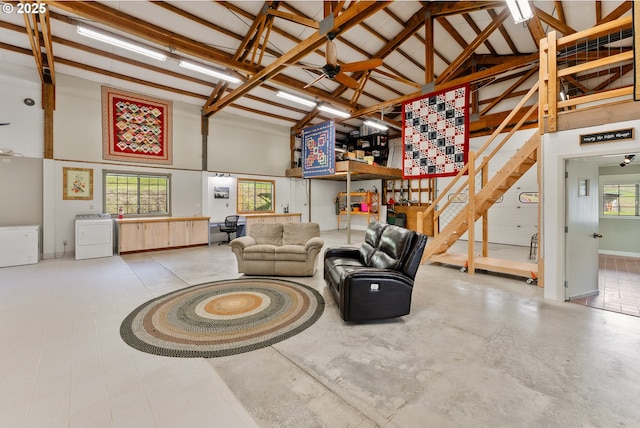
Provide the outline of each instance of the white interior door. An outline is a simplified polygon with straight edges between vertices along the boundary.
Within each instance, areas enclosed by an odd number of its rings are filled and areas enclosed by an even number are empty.
[[[571,159],[566,162],[566,205],[565,209],[566,241],[565,251],[566,269],[565,279],[567,282],[566,297],[570,300],[598,293],[598,272],[599,266],[598,253],[599,241],[598,237],[599,209],[598,165],[588,159]]]

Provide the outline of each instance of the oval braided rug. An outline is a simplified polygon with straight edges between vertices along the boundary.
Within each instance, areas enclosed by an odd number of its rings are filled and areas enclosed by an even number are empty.
[[[179,357],[213,357],[233,355],[269,346],[301,332],[313,324],[322,314],[325,302],[317,291],[303,284],[280,279],[250,277],[232,280],[224,280],[193,286],[161,296],[141,305],[126,317],[120,328],[121,337],[130,346],[141,351],[157,355]]]

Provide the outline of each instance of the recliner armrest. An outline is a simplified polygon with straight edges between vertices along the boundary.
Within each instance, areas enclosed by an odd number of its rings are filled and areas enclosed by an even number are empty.
[[[324,241],[322,238],[318,237],[312,237],[306,242],[305,246],[305,250],[309,250],[313,248],[322,248],[324,245]]]
[[[359,248],[347,247],[333,247],[335,248],[330,248],[325,251],[324,258],[326,259],[330,257],[350,258],[360,260],[360,253]]]
[[[364,281],[394,283],[411,286],[412,287],[414,282],[412,278],[399,271],[390,269],[372,268],[359,268],[361,269],[356,269],[348,273],[345,279],[345,284],[353,280]]]
[[[243,249],[249,246],[252,246],[257,244],[255,239],[253,237],[249,236],[241,236],[243,237],[239,237],[232,240],[229,245],[232,247],[237,247]]]

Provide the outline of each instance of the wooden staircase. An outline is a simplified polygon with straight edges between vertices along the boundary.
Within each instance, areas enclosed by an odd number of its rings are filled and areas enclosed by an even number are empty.
[[[540,142],[540,135],[537,131],[496,174],[475,196],[475,221],[485,214],[492,205],[537,162],[538,151]],[[422,259],[423,262],[430,259],[434,256],[446,252],[468,229],[468,224],[470,204],[467,204],[462,211],[457,214],[436,237],[432,239],[425,249]]]
[[[538,110],[538,103],[525,107],[526,103],[534,99],[540,85],[536,83],[476,153],[470,151],[468,162],[425,211],[417,214],[417,227],[418,231],[433,230],[435,235],[428,242],[420,263],[428,261],[450,264],[460,266],[471,274],[477,269],[528,277],[528,283],[537,280],[538,264],[488,258],[487,235],[483,235],[483,249],[481,256],[474,255],[475,235],[475,222],[487,213],[494,203],[529,170],[537,163],[541,138],[540,130],[536,131],[518,151],[499,170],[491,179],[487,181],[489,163],[514,133],[518,131],[524,122],[534,117]],[[448,212],[452,201],[467,191],[467,202],[440,231],[439,225],[442,214]],[[446,251],[466,232],[468,232],[468,254],[451,254]],[[504,137],[488,155],[482,155],[503,131],[516,115],[520,115],[520,120]],[[476,160],[483,156],[482,162],[476,168]],[[482,177],[482,185],[475,183],[478,177]],[[425,227],[425,221],[430,224]],[[450,199],[444,201],[445,196]]]

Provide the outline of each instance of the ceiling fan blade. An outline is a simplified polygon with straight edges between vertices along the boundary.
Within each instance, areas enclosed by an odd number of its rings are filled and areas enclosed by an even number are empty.
[[[324,78],[325,76],[326,75],[322,74],[319,76],[311,82],[304,86],[305,89],[313,85],[317,82]]]
[[[341,71],[339,73],[335,75],[333,79],[338,82],[347,86],[352,89],[357,89],[359,85],[357,81],[351,77]]]
[[[340,65],[341,71],[345,72],[349,72],[360,71],[371,69],[378,67],[383,63],[382,59],[378,58],[372,58],[372,59],[361,61],[343,64]]]
[[[9,125],[11,124],[9,123],[0,123],[0,126]]]
[[[325,55],[326,63],[334,66],[337,65],[337,48],[334,42],[330,40],[328,40],[326,44],[325,53]]]

